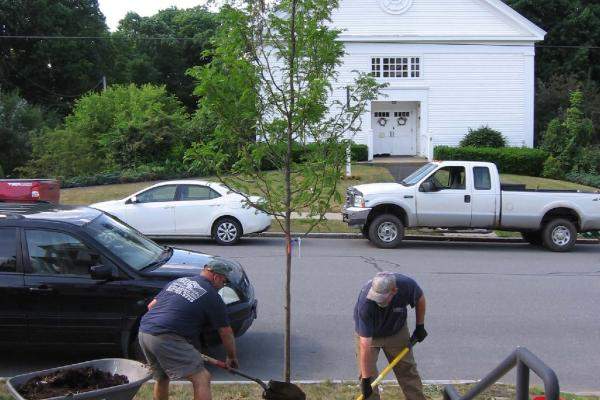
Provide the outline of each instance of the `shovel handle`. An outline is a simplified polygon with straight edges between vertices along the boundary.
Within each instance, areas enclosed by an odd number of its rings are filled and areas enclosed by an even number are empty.
[[[376,387],[394,367],[401,361],[416,343],[416,342],[411,341],[408,346],[401,351],[389,364],[389,365],[385,367],[375,380],[371,384],[371,386],[374,390]],[[363,395],[361,393],[357,399],[358,400],[365,400]]]
[[[229,373],[240,376],[255,382],[258,384],[266,391],[268,390],[268,386],[264,382],[259,379],[245,374],[235,369],[228,367],[226,363],[220,360],[218,360],[204,354],[200,354],[202,359],[206,362],[217,367],[228,371]]]

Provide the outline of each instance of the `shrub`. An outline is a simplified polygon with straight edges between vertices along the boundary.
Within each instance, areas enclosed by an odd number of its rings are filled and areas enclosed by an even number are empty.
[[[495,163],[501,173],[509,173],[523,175],[540,176],[543,170],[544,163],[548,156],[546,152],[538,149],[509,147],[502,148],[457,147],[443,146],[436,146],[434,150],[434,158],[438,160],[453,160],[476,161],[482,161]]]
[[[565,173],[564,167],[558,159],[553,156],[549,156],[544,163],[543,168],[542,176],[546,178],[557,179],[564,179]]]
[[[595,174],[600,174],[600,146],[589,146],[581,149],[575,158],[574,163],[574,171],[579,172]]]
[[[482,126],[475,130],[469,129],[469,133],[460,141],[460,147],[483,147],[500,148],[506,146],[506,141],[501,132],[493,129],[488,126]]]
[[[64,127],[49,131],[37,137],[33,142],[33,158],[27,169],[27,174],[70,178],[81,176],[100,176],[103,171],[112,171],[139,167],[144,164],[163,163],[169,160],[182,159],[184,147],[189,144],[186,135],[189,125],[188,117],[182,104],[162,86],[144,85],[139,87],[134,85],[115,85],[100,93],[89,93],[77,101],[72,114],[65,118]]]
[[[600,188],[600,174],[596,174],[576,172],[570,172],[566,174],[566,179],[572,182],[578,183],[589,186]]]
[[[363,161],[367,161],[368,159],[368,145],[352,144],[351,149],[352,156],[352,161],[356,161],[358,162]]]

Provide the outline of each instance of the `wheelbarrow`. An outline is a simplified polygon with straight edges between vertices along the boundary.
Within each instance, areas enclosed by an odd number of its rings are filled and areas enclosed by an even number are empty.
[[[131,400],[139,390],[142,384],[147,381],[152,377],[151,371],[143,364],[139,362],[127,359],[113,358],[108,358],[89,361],[20,375],[10,378],[6,383],[8,389],[11,395],[17,400],[30,400],[21,395],[18,390],[27,382],[32,379],[38,377],[42,377],[58,371],[72,370],[90,367],[107,373],[123,375],[128,378],[129,383],[78,393],[69,393],[63,396],[50,397],[46,400],[97,400]]]

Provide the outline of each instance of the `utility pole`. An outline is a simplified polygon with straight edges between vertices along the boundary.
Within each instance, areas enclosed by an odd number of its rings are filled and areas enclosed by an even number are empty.
[[[103,91],[106,91],[107,87],[107,80],[105,75],[103,75],[102,80]]]

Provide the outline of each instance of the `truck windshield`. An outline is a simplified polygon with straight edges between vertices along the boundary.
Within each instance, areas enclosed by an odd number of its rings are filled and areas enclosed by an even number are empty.
[[[85,226],[87,231],[107,249],[120,258],[132,268],[140,270],[154,263],[165,256],[166,250],[124,223],[105,214],[104,213]]]
[[[399,183],[406,186],[412,186],[419,182],[420,180],[431,172],[436,168],[437,168],[437,164],[432,163],[428,163],[415,171]]]

